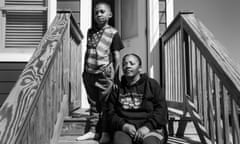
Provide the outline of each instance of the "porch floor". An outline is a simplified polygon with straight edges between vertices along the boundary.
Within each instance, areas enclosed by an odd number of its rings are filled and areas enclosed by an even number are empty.
[[[78,115],[78,116],[68,117],[66,117],[64,122],[63,125],[60,137],[59,136],[58,144],[98,144],[98,142],[94,140],[76,141],[76,138],[81,135],[84,134],[84,130],[87,122],[86,120],[88,116],[88,114],[85,109],[81,109],[74,113]],[[193,122],[189,122],[187,125],[185,133],[183,138],[178,138],[173,135],[174,136],[169,136],[167,144],[200,144],[200,141],[193,124],[191,123]],[[174,122],[174,132],[175,134],[178,126],[178,122]]]

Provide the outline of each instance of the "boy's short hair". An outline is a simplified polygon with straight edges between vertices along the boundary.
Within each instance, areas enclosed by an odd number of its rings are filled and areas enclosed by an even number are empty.
[[[105,4],[110,10],[111,12],[111,6],[109,0],[96,0],[95,5],[95,6],[99,4]]]
[[[123,62],[127,56],[135,56],[133,57],[137,58],[138,62],[139,62],[139,66],[142,66],[142,61],[140,57],[141,56],[136,55],[138,54],[133,53],[129,53],[129,54],[124,55],[122,59]]]

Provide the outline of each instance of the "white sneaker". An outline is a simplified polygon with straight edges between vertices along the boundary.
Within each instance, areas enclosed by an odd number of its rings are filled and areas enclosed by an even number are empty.
[[[83,135],[76,138],[77,141],[89,140],[90,139],[95,139],[96,135],[96,134],[90,131],[91,132],[88,132]]]

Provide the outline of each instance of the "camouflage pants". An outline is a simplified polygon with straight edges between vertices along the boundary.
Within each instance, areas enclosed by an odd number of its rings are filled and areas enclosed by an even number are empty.
[[[97,74],[93,74],[85,72],[83,74],[83,80],[88,96],[88,101],[90,105],[90,117],[93,118],[89,120],[94,124],[92,125],[97,125],[97,129],[94,131],[99,131],[98,129],[98,127],[102,127],[100,129],[102,128],[102,131],[108,131],[107,125],[106,122],[106,113],[105,113],[107,106],[106,108],[106,103],[111,92],[113,84],[114,71],[112,65],[111,67],[107,67],[102,73]],[[97,124],[94,123],[96,123],[96,119],[98,119]],[[94,120],[94,116],[98,118],[95,118]]]

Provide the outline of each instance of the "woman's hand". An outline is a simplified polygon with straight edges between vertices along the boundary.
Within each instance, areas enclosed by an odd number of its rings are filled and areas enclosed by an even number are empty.
[[[132,137],[134,137],[136,132],[136,129],[134,125],[126,123],[125,125],[124,123],[122,130],[127,133]]]
[[[150,132],[150,129],[148,127],[144,126],[140,128],[136,131],[136,133],[134,137],[134,141],[137,142],[138,142],[142,141],[143,137]]]

